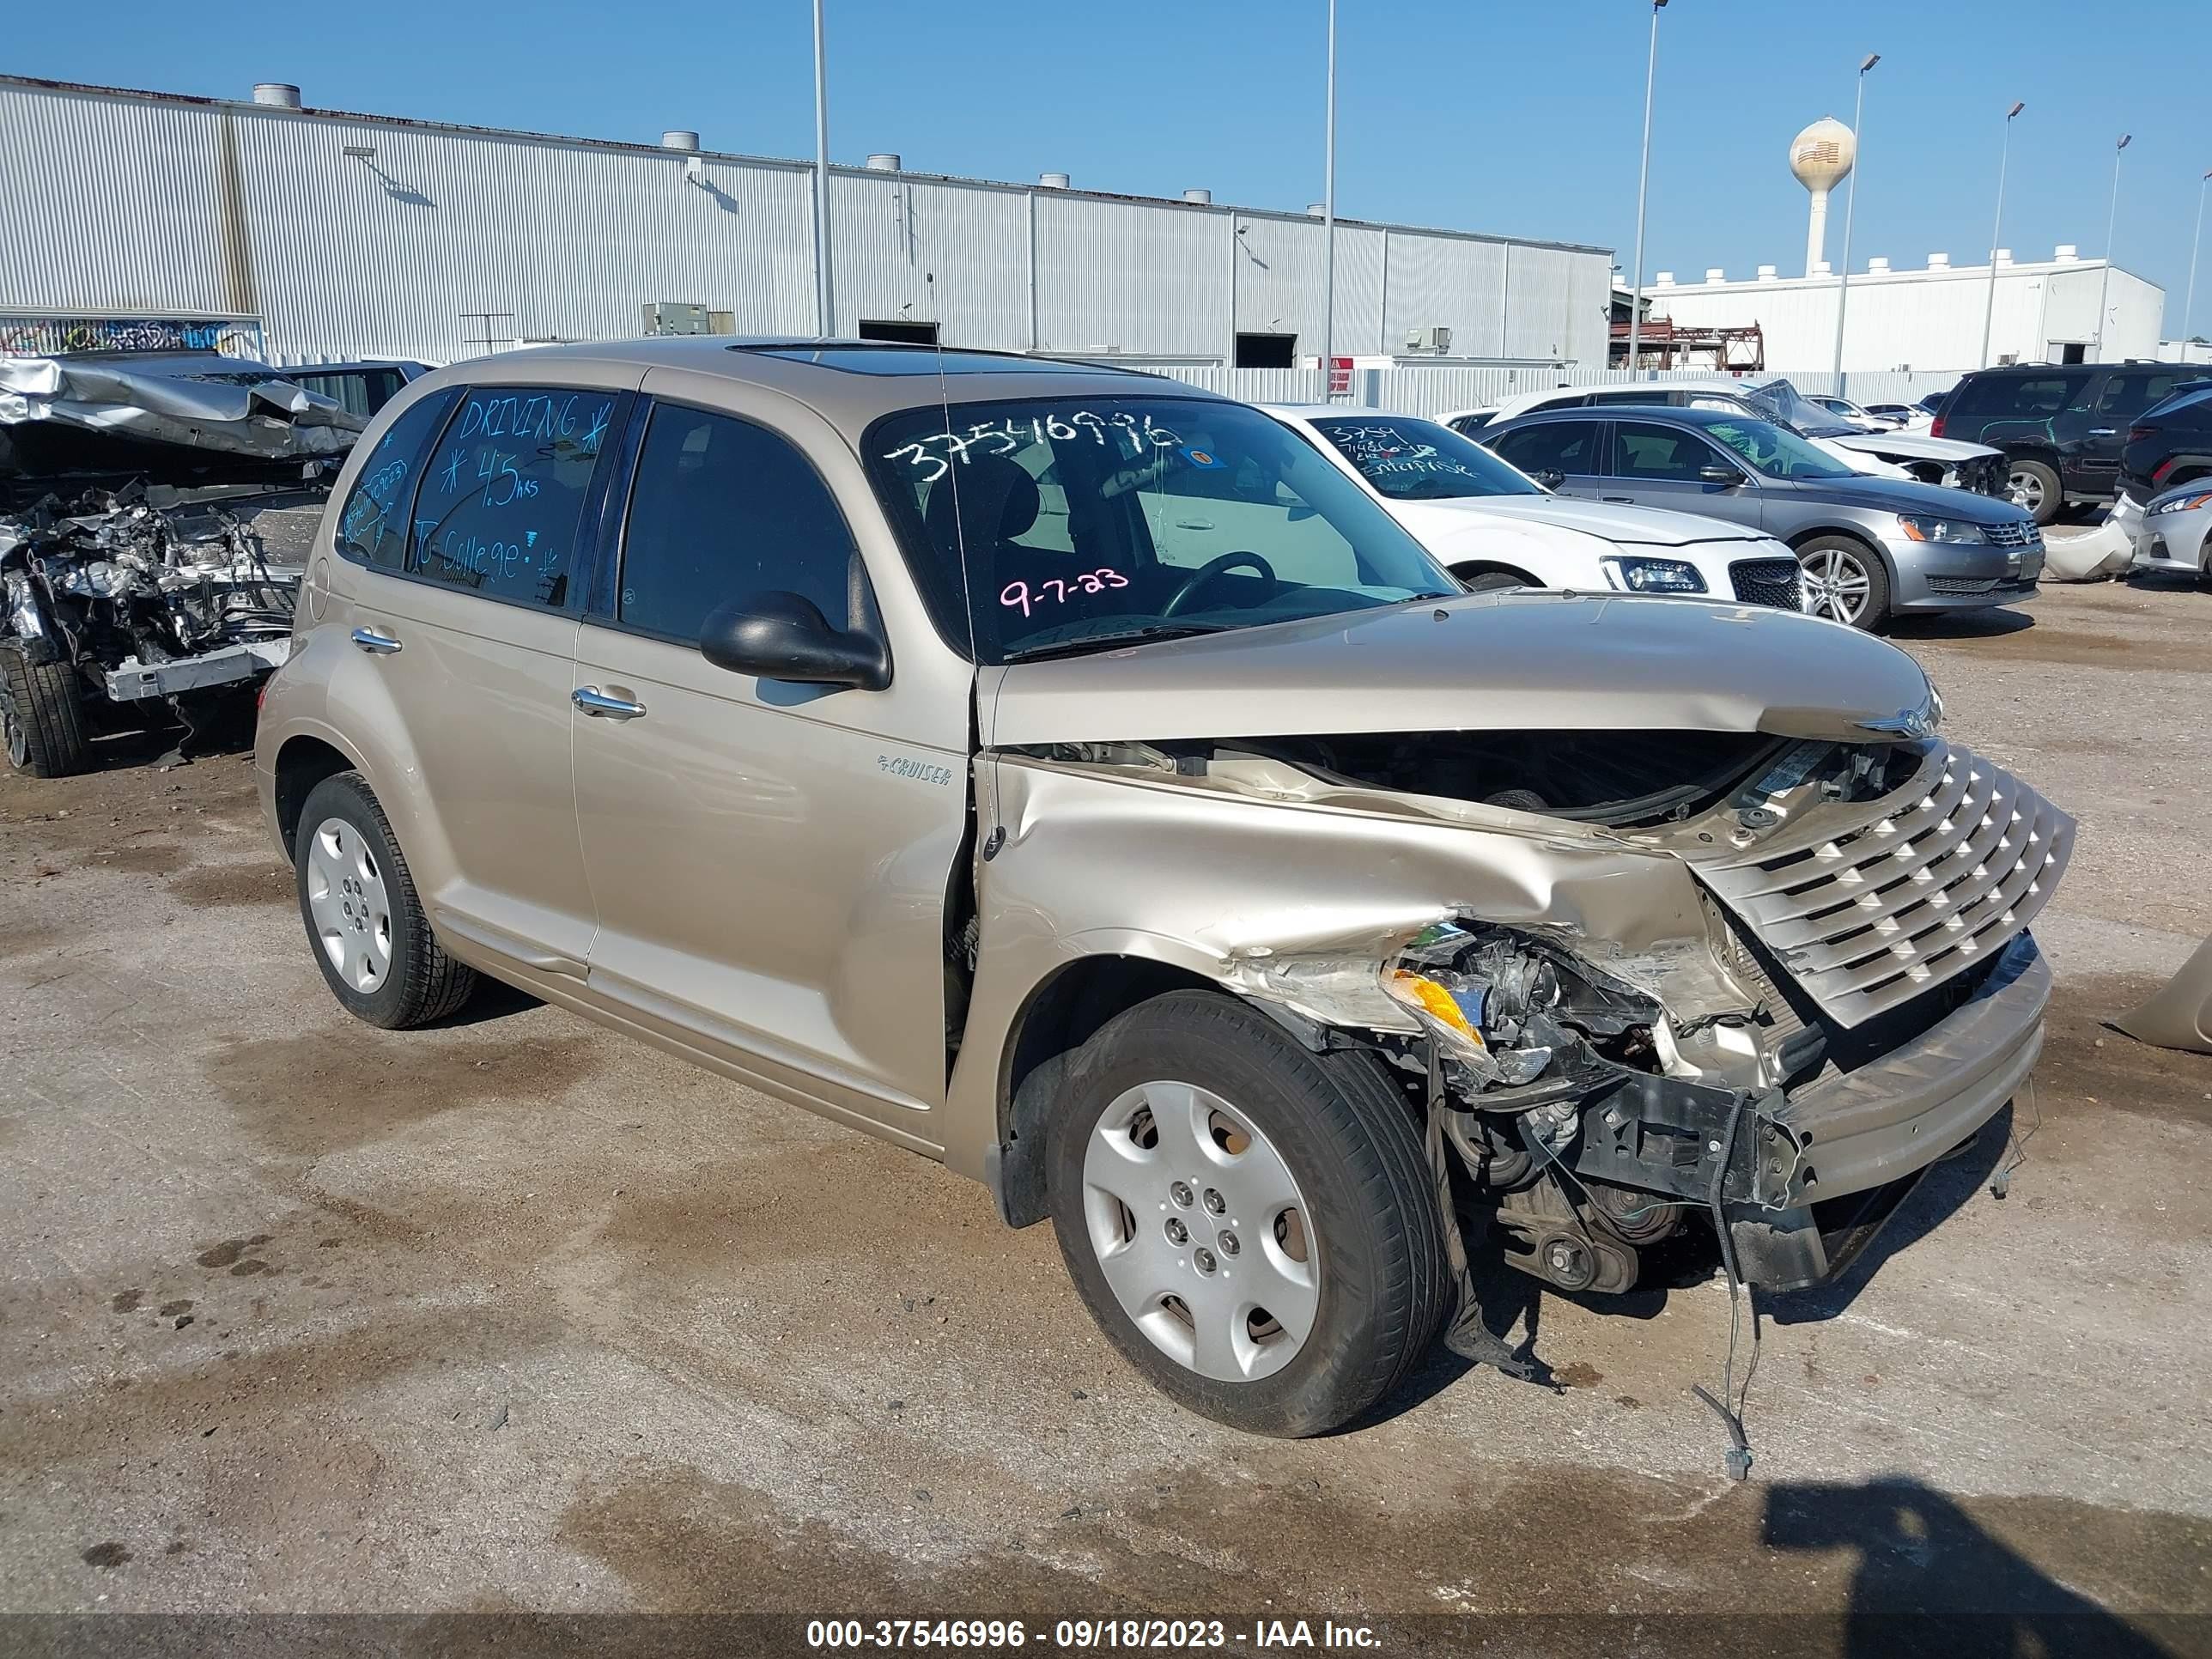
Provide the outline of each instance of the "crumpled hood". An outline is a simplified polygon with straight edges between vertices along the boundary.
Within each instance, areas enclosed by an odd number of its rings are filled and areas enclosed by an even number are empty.
[[[988,670],[981,688],[985,741],[994,745],[1444,730],[1708,730],[1846,740],[1870,736],[1859,724],[1922,711],[1930,698],[1926,675],[1905,652],[1841,625],[1777,610],[1641,596],[1520,592],[1472,594]]]
[[[1902,430],[1890,430],[1878,433],[1832,434],[1832,441],[1848,449],[1878,455],[1898,455],[1953,464],[1979,459],[1998,453],[1988,447]]]
[[[1437,503],[1485,515],[1577,531],[1618,544],[1679,546],[1703,541],[1753,541],[1765,539],[1760,531],[1711,517],[1668,510],[1591,502],[1565,496],[1483,496],[1459,503]]]

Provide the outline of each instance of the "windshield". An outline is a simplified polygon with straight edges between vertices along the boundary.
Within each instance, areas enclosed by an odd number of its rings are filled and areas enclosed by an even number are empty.
[[[1746,389],[1744,396],[1766,418],[1808,436],[1856,435],[1856,429],[1835,414],[1801,395],[1788,380],[1778,380],[1761,386]]]
[[[1797,434],[1769,422],[1753,420],[1717,421],[1705,428],[1707,434],[1765,476],[1780,479],[1849,478],[1860,476]]]
[[[939,627],[949,641],[990,664],[1138,639],[1251,627],[1458,592],[1458,585],[1370,497],[1301,438],[1252,407],[1215,400],[1102,397],[927,406],[885,417],[869,430],[862,451]]]
[[[1546,492],[1516,469],[1465,437],[1435,422],[1402,417],[1320,418],[1310,422],[1315,431],[1348,459],[1376,492],[1392,500],[1407,501],[1505,495],[1539,495]]]

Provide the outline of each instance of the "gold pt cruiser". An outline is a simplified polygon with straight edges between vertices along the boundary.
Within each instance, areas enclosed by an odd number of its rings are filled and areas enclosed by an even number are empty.
[[[289,659],[266,688],[255,759],[269,824],[294,863],[308,943],[335,996],[365,1021],[401,1029],[453,1013],[486,974],[781,1098],[891,1139],[988,1184],[1010,1224],[1051,1219],[1081,1298],[1131,1364],[1187,1407],[1259,1432],[1314,1434],[1371,1407],[1470,1301],[1458,1215],[1487,1214],[1484,1247],[1555,1286],[1600,1295],[1629,1289],[1650,1247],[1684,1227],[1711,1227],[1732,1279],[1780,1290],[1831,1274],[1936,1160],[1978,1133],[2032,1070],[2051,981],[2027,928],[2067,862],[2073,823],[2006,772],[1936,734],[1941,702],[1911,658],[1841,625],[1731,603],[1595,592],[1464,592],[1383,510],[1298,435],[1253,409],[1144,374],[975,351],[700,337],[506,353],[418,379],[380,413],[349,459],[309,560]]]

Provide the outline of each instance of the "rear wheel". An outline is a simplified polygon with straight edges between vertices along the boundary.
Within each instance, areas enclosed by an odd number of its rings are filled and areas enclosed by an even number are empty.
[[[89,759],[82,691],[74,668],[68,663],[33,663],[20,646],[0,646],[0,729],[9,765],[33,776],[52,779],[82,771]]]
[[[1407,1103],[1376,1060],[1362,1052],[1311,1054],[1263,1015],[1222,994],[1182,991],[1146,1002],[1113,1019],[1076,1053],[1048,1143],[1050,1207],[1063,1255],[1082,1298],[1108,1338],[1158,1389],[1189,1409],[1248,1431],[1288,1437],[1326,1433],[1364,1413],[1399,1382],[1434,1338],[1450,1289],[1429,1173]]]
[[[1796,550],[1800,563],[1803,608],[1809,613],[1870,631],[1879,629],[1888,617],[1889,586],[1886,568],[1880,556],[1864,544],[1848,537],[1833,535],[1813,538]]]
[[[2014,503],[2030,513],[2039,525],[2048,525],[2055,520],[2064,507],[2063,487],[2057,472],[2045,462],[2017,459],[2011,463],[2007,492]]]
[[[347,1010],[369,1024],[393,1030],[417,1025],[452,1014],[467,1001],[477,981],[474,970],[448,956],[432,933],[405,861],[380,804],[360,774],[348,771],[325,779],[308,793],[301,813],[294,854],[300,908],[317,961],[331,989]]]

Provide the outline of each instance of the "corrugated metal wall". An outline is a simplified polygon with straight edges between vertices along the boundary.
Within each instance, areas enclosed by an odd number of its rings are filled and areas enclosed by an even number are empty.
[[[682,154],[645,148],[0,80],[0,308],[258,313],[273,356],[287,360],[404,355],[441,361],[517,340],[629,337],[647,301],[696,303],[732,313],[741,333],[814,332],[811,169],[799,163],[706,154],[690,183]],[[1320,351],[1323,227],[1311,217],[845,169],[831,177],[836,328],[849,331],[859,319],[938,320],[949,343],[1231,362],[1236,331],[1295,333],[1301,355]],[[1415,327],[1451,326],[1454,354],[1602,362],[1609,257],[1602,252],[1508,243],[1429,231],[1340,223],[1335,247],[1335,347],[1340,355],[1387,355]]]

